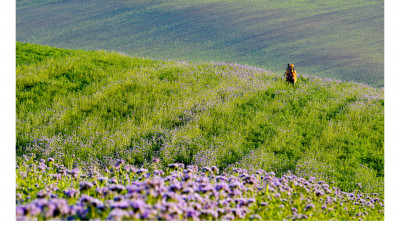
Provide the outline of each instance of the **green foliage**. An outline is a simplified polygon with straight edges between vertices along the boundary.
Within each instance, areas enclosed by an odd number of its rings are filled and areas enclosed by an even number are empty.
[[[26,65],[40,62],[49,58],[60,58],[65,57],[71,54],[71,51],[66,49],[59,49],[46,46],[41,46],[35,45],[28,43],[18,43],[16,46],[16,66],[25,64]]]
[[[119,51],[136,56],[152,57],[167,60],[191,60],[197,62],[211,61],[232,62],[267,68],[277,73],[282,73],[288,63],[294,63],[300,74],[309,74],[365,83],[378,87],[384,86],[384,1],[369,0],[357,1],[338,0],[318,1],[303,0],[299,1],[251,0],[245,1],[233,0],[208,0],[186,1],[181,0],[161,1],[118,0],[110,1],[73,1],[43,0],[39,1],[20,0],[16,2],[16,40],[67,48],[93,50],[102,49]]]
[[[383,90],[365,85],[301,75],[297,86],[286,84],[282,76],[252,67],[231,64],[191,63],[135,58],[103,51],[85,51],[53,49],[48,47],[17,42],[17,57],[22,56],[27,63],[17,64],[17,87],[16,98],[17,104],[16,139],[17,157],[33,152],[39,158],[52,157],[64,165],[79,166],[84,169],[90,166],[104,167],[111,159],[122,158],[128,163],[140,166],[150,163],[153,158],[160,158],[164,166],[176,162],[201,166],[214,165],[229,171],[233,166],[250,169],[259,168],[275,171],[280,176],[289,170],[305,177],[315,177],[336,182],[337,186],[347,191],[353,191],[359,182],[369,192],[383,192],[384,164],[384,107]],[[45,57],[37,57],[37,52],[47,52]],[[69,52],[63,55],[59,52]]]

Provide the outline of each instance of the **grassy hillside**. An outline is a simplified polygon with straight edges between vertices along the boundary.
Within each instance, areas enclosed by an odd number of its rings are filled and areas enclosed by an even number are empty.
[[[104,167],[121,158],[127,162],[138,166],[150,164],[154,158],[160,158],[163,166],[177,162],[201,166],[216,165],[222,170],[230,170],[233,166],[251,170],[258,168],[281,175],[290,170],[297,175],[305,177],[313,176],[328,181],[334,181],[342,190],[353,191],[361,183],[365,192],[382,191],[384,171],[384,109],[383,90],[359,84],[301,75],[295,88],[285,83],[282,76],[257,68],[233,64],[192,63],[135,58],[103,51],[67,50],[17,42],[17,86],[16,99],[17,157],[34,152],[37,158],[52,158],[65,165],[87,168],[91,166]]]
[[[16,91],[17,132],[16,187],[16,220],[293,220],[384,220],[383,182],[384,174],[384,109],[383,90],[355,83],[301,75],[295,87],[285,82],[282,76],[257,68],[235,64],[193,63],[136,58],[110,52],[59,49],[50,47],[17,42]]]
[[[190,60],[196,62],[210,61],[231,62],[266,68],[280,74],[287,63],[294,63],[302,73],[365,83],[380,88],[384,83],[383,77],[384,11],[384,1],[369,0],[365,1],[348,0],[316,1],[304,0],[300,1],[254,0],[248,1],[214,0],[188,1],[177,0],[171,1],[88,1],[75,0],[69,1],[49,0],[33,1],[17,0],[17,40],[60,47],[92,50],[103,49],[120,51],[131,55],[151,57],[166,60]]]

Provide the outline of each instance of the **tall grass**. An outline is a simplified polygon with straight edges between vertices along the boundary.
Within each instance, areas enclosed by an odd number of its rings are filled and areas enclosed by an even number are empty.
[[[160,158],[163,166],[177,162],[201,166],[216,165],[221,170],[230,171],[234,166],[250,170],[261,169],[275,172],[280,176],[290,171],[302,177],[315,177],[331,182],[345,191],[383,192],[384,160],[384,107],[383,90],[356,83],[308,76],[301,74],[295,87],[286,83],[281,74],[276,74],[257,68],[235,64],[195,63],[168,61],[155,61],[150,59],[129,57],[115,52],[67,50],[17,42],[16,94],[17,132],[16,148],[18,158],[25,154],[34,153],[37,158],[51,158],[71,168],[78,166],[84,169],[94,166],[104,168],[122,157],[127,163],[142,166],[149,165],[154,158]]]

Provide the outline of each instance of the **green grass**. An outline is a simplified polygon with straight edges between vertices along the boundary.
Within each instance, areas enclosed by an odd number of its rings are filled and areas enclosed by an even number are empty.
[[[214,61],[223,62],[231,62],[266,68],[277,73],[283,73],[286,63],[294,63],[299,73],[366,83],[375,87],[382,87],[384,83],[383,67],[384,63],[384,2],[372,0],[364,1],[347,1],[343,0],[323,1],[314,1],[304,0],[300,1],[262,0],[240,1],[215,0],[185,1],[180,0],[168,1],[61,1],[53,0],[33,1],[18,0],[16,6],[17,12],[17,40],[66,48],[93,50],[102,49],[119,51],[131,55],[166,60],[190,60],[194,62]]]
[[[384,107],[383,90],[360,84],[302,75],[294,88],[285,82],[282,74],[276,74],[257,68],[234,64],[193,63],[170,61],[156,61],[151,59],[131,57],[112,52],[57,49],[43,46],[17,42],[16,93],[17,132],[16,141],[17,159],[24,154],[34,153],[38,159],[52,157],[64,165],[78,166],[83,169],[93,166],[103,168],[121,157],[128,163],[140,166],[150,164],[153,158],[159,158],[164,166],[176,162],[200,165],[215,165],[228,171],[233,167],[252,169],[259,168],[282,175],[289,171],[304,177],[313,176],[328,182],[332,181],[343,190],[352,191],[358,188],[357,183],[362,183],[362,191],[383,193],[384,163]]]

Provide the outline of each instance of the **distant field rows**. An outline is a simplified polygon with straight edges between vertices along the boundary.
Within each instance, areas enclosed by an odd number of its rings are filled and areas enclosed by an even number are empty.
[[[17,40],[60,47],[91,50],[102,49],[119,51],[131,55],[149,57],[166,60],[182,60],[198,62],[208,61],[233,62],[266,68],[274,72],[282,73],[287,63],[294,63],[300,73],[360,82],[379,87],[383,86],[383,13],[384,1],[369,0],[365,1],[347,1],[343,0],[323,1],[282,1],[270,0],[234,1],[221,0],[183,1],[179,0],[169,1],[55,1],[33,1],[17,0]]]

